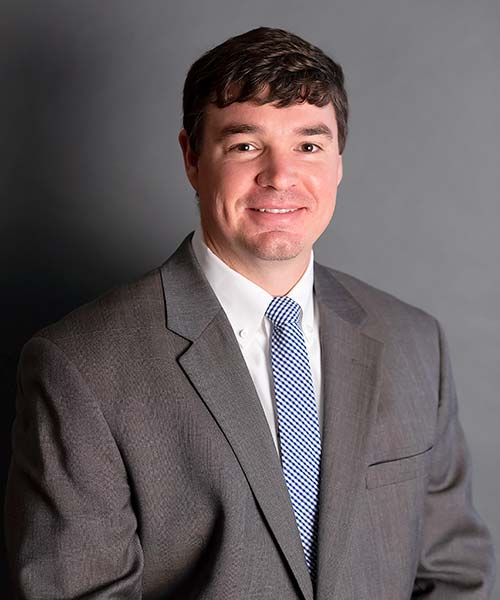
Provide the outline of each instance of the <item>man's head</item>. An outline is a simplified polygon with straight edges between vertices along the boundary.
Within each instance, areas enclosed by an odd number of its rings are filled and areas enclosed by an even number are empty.
[[[342,68],[320,49],[294,34],[284,30],[265,27],[260,27],[229,39],[204,54],[191,66],[185,81],[183,95],[183,126],[188,135],[191,149],[199,154],[203,139],[203,127],[206,108],[211,103],[222,109],[234,102],[256,101],[260,103],[275,103],[279,108],[305,101],[316,106],[333,105],[337,121],[339,154],[344,151],[348,130],[348,103]]]
[[[199,197],[201,220],[207,245],[235,270],[256,281],[258,272],[269,268],[269,261],[289,261],[286,265],[300,274],[309,259],[311,247],[327,226],[334,213],[337,187],[342,177],[342,154],[347,133],[347,101],[341,68],[319,49],[289,32],[275,29],[259,28],[226,41],[203,56],[190,68],[184,88],[184,127],[179,136],[188,177]]]

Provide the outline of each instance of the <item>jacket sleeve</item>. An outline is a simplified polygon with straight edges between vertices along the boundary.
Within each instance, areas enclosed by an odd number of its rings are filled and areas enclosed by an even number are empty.
[[[131,503],[125,468],[113,436],[99,405],[77,369],[51,341],[39,337],[31,340],[23,350],[18,371],[18,396],[12,437],[13,451],[7,487],[5,510],[7,553],[16,596],[21,599],[55,600],[83,598],[95,600],[122,598],[137,600],[141,598],[143,556],[137,533],[137,522]]]
[[[456,393],[450,363],[447,343],[439,323],[440,362],[439,399],[437,428],[425,507],[422,549],[412,599],[423,598],[431,600],[485,600],[491,597],[494,581],[494,558],[492,544],[487,530],[473,507],[471,492],[471,463],[463,432],[458,419]]]

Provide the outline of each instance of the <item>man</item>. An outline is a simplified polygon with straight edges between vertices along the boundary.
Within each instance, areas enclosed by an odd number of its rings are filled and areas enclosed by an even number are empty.
[[[469,459],[460,425],[446,342],[439,324],[430,316],[351,277],[314,263],[312,247],[332,217],[342,172],[342,154],[347,132],[347,103],[341,68],[314,46],[283,30],[260,28],[226,41],[199,59],[190,70],[184,87],[184,128],[179,136],[187,174],[199,200],[201,225],[158,270],[91,303],[39,333],[25,347],[20,364],[19,392],[7,502],[8,547],[13,575],[21,598],[240,599],[397,600],[420,598],[475,600],[488,598],[493,584],[493,559],[489,537],[471,504]]]

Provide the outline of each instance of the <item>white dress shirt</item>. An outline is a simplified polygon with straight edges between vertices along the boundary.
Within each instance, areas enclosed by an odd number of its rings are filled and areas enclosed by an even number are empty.
[[[193,250],[204,274],[215,293],[232,327],[253,382],[270,428],[274,442],[279,453],[274,393],[269,347],[271,324],[264,314],[273,297],[265,290],[231,268],[213,253],[205,243],[202,229],[198,227],[192,239]],[[321,377],[321,362],[319,332],[319,316],[313,293],[314,269],[314,258],[312,250],[309,265],[301,278],[287,295],[302,307],[302,318],[301,323],[310,361],[321,432],[322,426]]]

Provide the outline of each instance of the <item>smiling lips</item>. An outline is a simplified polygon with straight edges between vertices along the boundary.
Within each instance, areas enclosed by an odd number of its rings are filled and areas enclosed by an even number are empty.
[[[296,211],[300,209],[296,208],[256,208],[251,210],[257,211],[263,213],[280,214],[291,213]]]

